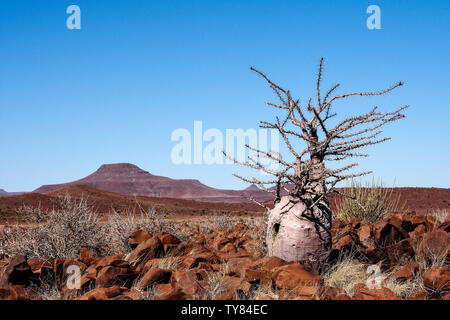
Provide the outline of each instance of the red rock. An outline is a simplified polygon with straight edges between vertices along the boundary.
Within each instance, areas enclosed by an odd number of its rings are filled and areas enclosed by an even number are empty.
[[[219,250],[222,252],[229,253],[236,252],[236,249],[234,245],[232,244],[234,243],[228,243]]]
[[[261,265],[262,271],[272,272],[275,268],[291,264],[293,264],[293,262],[288,262],[277,257],[273,256],[269,257],[265,257],[259,261],[255,262]]]
[[[337,294],[334,300],[351,300],[351,296],[350,298],[346,293],[340,293],[338,294]]]
[[[135,230],[128,238],[128,243],[132,249],[134,249],[140,244],[153,237],[152,236],[152,235],[145,231],[141,230]]]
[[[442,230],[434,230],[436,231],[429,232],[424,235],[423,239],[420,243],[417,252],[417,256],[426,260],[426,261],[430,262],[436,259],[442,259],[448,257],[450,249],[450,234]]]
[[[197,267],[200,262],[205,262],[213,264],[219,262],[219,258],[214,253],[210,252],[205,252],[203,253],[196,254],[189,256],[185,257],[182,262],[182,264],[185,268],[189,268],[188,269]]]
[[[393,244],[402,240],[408,237],[408,234],[404,230],[400,230],[396,227],[385,220],[373,224],[373,232],[374,238],[376,242],[379,246],[387,246]]]
[[[371,225],[362,225],[358,230],[357,232],[359,239],[360,242],[365,245],[367,243],[372,239],[372,229]]]
[[[398,281],[404,281],[409,279],[413,279],[415,277],[419,270],[419,264],[415,262],[413,262],[404,266],[394,274],[394,279]]]
[[[222,247],[229,243],[230,243],[230,239],[226,237],[222,236],[216,236],[210,246],[212,249],[217,251],[221,250]]]
[[[414,257],[414,250],[412,240],[408,238],[400,241],[385,248],[387,254],[390,262],[391,269],[393,269],[397,263],[401,258],[406,256],[406,257],[410,258]]]
[[[371,264],[376,264],[381,261],[383,260],[387,260],[388,258],[385,250],[384,250],[380,248],[367,248],[369,249],[365,250],[365,255],[368,260]]]
[[[202,269],[206,271],[213,271],[213,268],[211,264],[204,262],[200,262],[197,267],[198,269]]]
[[[295,297],[294,299],[306,300],[310,300],[317,297],[319,290],[317,287],[309,286],[298,286],[294,288],[289,290],[283,289],[280,294],[284,297]]]
[[[424,291],[419,291],[421,292],[417,292],[410,296],[405,299],[407,300],[425,300],[427,299],[428,293]]]
[[[140,264],[145,264],[148,260],[159,257],[163,252],[163,246],[160,240],[156,237],[151,237],[153,238],[148,239],[141,243],[131,252],[127,255],[126,259],[132,266],[136,266]]]
[[[126,286],[130,286],[132,282],[136,277],[137,275],[128,268],[124,268],[109,266],[103,268],[98,272],[95,283],[96,287],[100,288],[103,287],[108,287],[116,285]]]
[[[423,275],[423,282],[426,288],[431,291],[437,291],[441,292],[450,289],[450,267],[442,266],[438,266],[427,270]]]
[[[109,300],[120,295],[124,292],[128,290],[126,287],[112,286],[114,287],[102,288],[97,288],[93,290],[90,291],[84,295],[75,299],[76,300]]]
[[[432,229],[433,225],[433,224],[425,215],[412,212],[413,213],[410,213],[402,214],[401,219],[402,217],[402,226],[405,231],[409,233],[415,232],[417,228],[423,228],[424,232],[425,232]]]
[[[9,285],[4,285],[3,287],[0,283],[0,300],[7,300],[10,294],[10,292]]]
[[[250,283],[249,283],[242,279],[237,277],[227,276],[226,275],[223,279],[222,283],[225,288],[227,288],[226,292],[230,290],[239,294],[241,292],[245,294],[249,293],[251,287]]]
[[[13,255],[8,261],[0,270],[0,288],[3,288],[4,290],[8,290],[8,284],[21,285],[27,285],[37,280],[32,271],[31,268],[27,262],[27,259],[25,255]]]
[[[89,265],[98,258],[98,254],[86,248],[82,248],[80,252],[79,259],[82,262],[86,265]]]
[[[339,289],[325,285],[326,286],[322,286],[318,289],[317,296],[320,300],[335,300],[337,295],[341,294],[341,292]]]
[[[188,271],[195,273],[196,276],[199,281],[201,281],[207,279],[209,274],[213,271],[211,270],[208,272],[207,270],[196,267],[198,268],[189,269]]]
[[[80,289],[83,291],[87,290],[86,289],[95,287],[95,282],[97,274],[97,270],[93,267],[91,266],[87,268],[82,275],[80,281]]]
[[[272,270],[278,267],[291,264],[294,262],[288,262],[277,257],[273,256],[267,256],[255,261],[249,267],[250,269],[259,270],[261,271],[261,277],[260,284],[264,286],[268,285],[272,285]]]
[[[201,284],[200,284],[196,273],[189,270],[190,271],[177,271],[173,272],[170,282],[175,285],[182,290],[185,294],[198,297],[204,290]]]
[[[424,233],[426,232],[426,228],[425,225],[421,224],[420,225],[416,227],[413,231],[409,232],[409,237],[417,241],[422,238]]]
[[[144,292],[136,290],[137,289],[132,289],[128,291],[127,291],[122,294],[122,296],[130,298],[128,299],[131,300],[141,300],[146,296],[149,294],[145,291]]]
[[[442,300],[450,300],[450,293],[448,293],[446,294],[442,297]]]
[[[94,263],[91,264],[98,270],[99,270],[107,266],[119,267],[128,268],[130,267],[130,264],[126,261],[124,259],[124,255],[122,254],[118,254],[116,255],[108,256],[97,259],[94,265]]]
[[[156,294],[155,300],[183,300],[189,298],[180,288],[178,288],[172,284],[170,283],[166,283],[168,284],[159,284],[155,286],[155,296]]]
[[[262,277],[262,273],[261,270],[256,270],[248,268],[243,268],[240,275],[242,279],[250,283],[256,283],[260,282]]]
[[[445,222],[440,224],[437,228],[438,230],[442,230],[448,233],[450,232],[450,221],[447,221]],[[447,220],[449,220],[450,218],[450,214],[447,218]]]
[[[272,270],[272,279],[278,288],[287,289],[292,289],[300,285],[307,285],[311,286],[316,285],[321,285],[324,279],[319,275],[311,273],[305,270],[304,266],[298,263],[294,263],[284,266],[278,267]]]
[[[241,257],[239,258],[232,258],[227,261],[228,270],[228,274],[233,276],[235,275],[240,276],[243,268],[248,266],[252,263],[252,259],[248,257]]]
[[[374,289],[370,289],[366,287],[363,285],[355,286],[355,293],[352,298],[354,300],[398,300],[398,298],[390,289],[386,288]]]
[[[172,274],[172,271],[158,268],[152,268],[143,276],[137,284],[136,287],[139,290],[143,290],[152,285],[162,283],[168,283],[170,278]]]
[[[252,258],[253,256],[252,254],[244,250],[238,250],[240,251],[232,252],[234,251],[228,252],[220,252],[220,251],[215,253],[217,257],[218,257],[220,262],[226,262],[230,260],[230,259],[241,258]]]
[[[33,290],[22,285],[10,285],[9,289],[9,293],[8,300],[40,300],[40,299]]]
[[[394,227],[397,231],[401,233],[404,238],[408,238],[409,237],[408,234],[409,230],[405,230],[404,220],[403,215],[399,213],[396,213],[387,219],[388,223]]]
[[[171,234],[166,232],[160,232],[155,235],[156,236],[157,236],[163,245],[174,244],[176,245],[181,243],[181,242],[178,238]]]
[[[348,249],[349,250],[357,246],[358,240],[357,236],[354,232],[350,232],[345,234],[344,234],[336,239],[337,238],[333,239],[333,249],[340,250]]]
[[[53,276],[53,259],[49,258],[33,258],[27,261],[30,267],[32,272],[38,276],[41,281],[48,279]]]

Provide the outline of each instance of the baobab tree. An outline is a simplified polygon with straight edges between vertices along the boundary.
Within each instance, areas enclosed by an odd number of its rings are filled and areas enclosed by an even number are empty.
[[[323,57],[319,65],[315,97],[308,100],[306,104],[301,104],[300,99],[293,98],[290,91],[276,84],[263,73],[250,67],[265,80],[278,98],[278,103],[269,102],[265,104],[282,110],[284,114],[273,122],[260,121],[260,128],[277,129],[289,152],[288,157],[273,151],[264,151],[247,144],[250,154],[247,161],[239,161],[224,154],[236,163],[263,171],[269,175],[270,179],[246,178],[235,174],[235,176],[246,182],[258,185],[261,189],[274,194],[274,208],[268,211],[267,240],[268,254],[290,261],[300,261],[307,262],[315,269],[321,268],[331,249],[331,230],[332,216],[327,195],[333,192],[345,197],[352,197],[336,190],[336,185],[343,180],[364,176],[372,171],[354,173],[350,170],[359,165],[355,163],[346,164],[336,169],[330,169],[330,162],[360,157],[367,157],[369,154],[361,153],[359,149],[386,141],[391,138],[379,138],[383,125],[406,117],[402,112],[408,105],[391,112],[382,113],[375,107],[367,113],[345,119],[331,126],[329,120],[337,116],[332,110],[333,105],[340,100],[356,96],[378,96],[386,94],[403,85],[399,82],[384,90],[373,92],[356,92],[334,95],[340,84],[335,85],[323,95],[321,89],[323,62]],[[279,163],[278,170],[262,165],[261,158],[268,158]],[[298,150],[297,146],[299,142],[307,146],[302,150]]]

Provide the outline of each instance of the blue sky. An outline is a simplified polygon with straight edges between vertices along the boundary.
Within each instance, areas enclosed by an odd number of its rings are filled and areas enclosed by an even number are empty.
[[[339,118],[366,112],[376,104],[385,112],[409,103],[407,118],[387,126],[384,134],[393,140],[365,149],[371,156],[360,161],[359,170],[371,170],[387,184],[399,186],[450,187],[449,157],[449,67],[450,1],[245,1],[135,1],[80,1],[36,1],[2,0],[0,4],[0,151],[0,187],[8,191],[30,191],[44,184],[67,182],[88,175],[104,163],[131,162],[152,173],[177,178],[195,178],[210,186],[222,188],[241,188],[247,186],[232,176],[233,171],[249,176],[250,171],[229,165],[176,165],[171,162],[171,151],[176,143],[170,140],[171,134],[177,127],[193,131],[194,120],[202,120],[204,129],[256,128],[260,120],[272,120],[277,113],[263,104],[274,99],[270,88],[248,68],[253,65],[304,100],[314,95],[315,77],[319,58],[325,56],[324,89],[341,82],[341,91],[381,89],[401,80],[407,84],[387,96],[372,98],[356,98],[335,105]],[[368,30],[366,7],[376,3],[381,9],[381,30]],[[68,30],[66,8],[74,3],[81,8],[81,30]]]

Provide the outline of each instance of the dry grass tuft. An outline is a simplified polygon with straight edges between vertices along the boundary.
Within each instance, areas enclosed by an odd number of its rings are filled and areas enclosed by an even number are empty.
[[[346,255],[341,254],[338,259],[336,263],[330,266],[323,275],[325,284],[332,287],[343,289],[349,296],[353,296],[354,292],[354,285],[361,283],[366,283],[367,280],[366,267],[365,265],[355,259],[352,254]]]
[[[449,211],[448,210],[440,209],[439,210],[435,210],[435,211],[431,213],[431,215],[434,219],[436,222],[436,223],[440,224],[444,223],[447,219],[449,215]]]
[[[152,267],[157,268],[174,271],[177,270],[182,270],[183,268],[181,267],[182,261],[182,257],[174,256],[165,256],[165,257],[155,260],[153,264],[152,263]]]

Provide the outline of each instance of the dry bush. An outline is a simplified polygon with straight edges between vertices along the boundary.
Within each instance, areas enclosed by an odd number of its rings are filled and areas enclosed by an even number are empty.
[[[29,258],[36,257],[71,257],[76,256],[83,247],[100,253],[106,244],[97,216],[88,204],[86,199],[72,200],[68,194],[64,197],[59,199],[58,208],[49,212],[45,212],[39,208],[24,207],[18,212],[21,218],[27,219],[27,224],[23,226],[17,225],[5,232],[5,235],[0,244],[1,251],[11,254],[26,254]]]
[[[158,214],[155,206],[146,210],[139,206],[140,213],[136,215],[133,211],[128,211],[123,214],[120,214],[115,211],[111,214],[103,225],[102,228],[103,233],[106,240],[109,245],[109,254],[128,253],[131,249],[128,243],[128,238],[130,234],[136,230],[142,230],[150,233],[154,233],[162,231],[165,225],[165,214]]]
[[[229,213],[225,213],[215,212],[208,216],[203,220],[201,224],[199,224],[201,234],[202,233],[207,233],[213,231],[220,231],[225,230],[231,228],[238,223],[239,217],[234,217]]]
[[[379,221],[389,214],[402,211],[404,206],[400,204],[400,200],[399,196],[394,198],[393,193],[393,188],[385,188],[381,181],[377,183],[373,178],[371,184],[367,183],[364,186],[362,182],[356,182],[352,180],[350,187],[345,188],[345,193],[352,197],[340,197],[336,202],[336,212],[335,217],[344,221],[348,221],[355,217],[365,223],[371,223]]]

